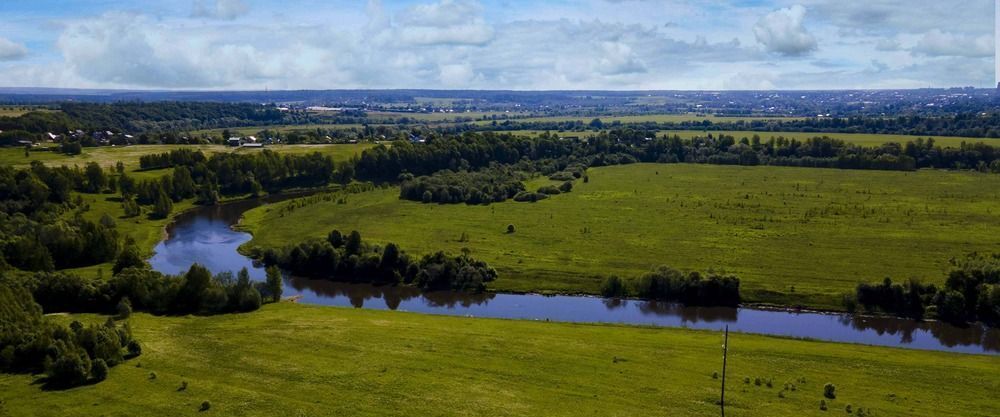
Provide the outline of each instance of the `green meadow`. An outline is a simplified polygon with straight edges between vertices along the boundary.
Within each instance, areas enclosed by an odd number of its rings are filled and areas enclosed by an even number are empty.
[[[0,415],[44,417],[105,416],[486,416],[717,416],[720,381],[711,375],[721,370],[722,335],[718,332],[636,327],[480,319],[278,303],[253,313],[207,317],[157,317],[135,313],[130,321],[144,354],[112,369],[107,381],[62,391],[45,391],[32,375],[0,375]],[[940,417],[944,416],[983,417],[995,415],[1000,363],[996,357],[894,349],[737,334],[730,334],[727,381],[727,416],[844,416],[848,405],[871,416]],[[102,322],[100,315],[55,316],[60,321]],[[836,385],[836,400],[823,399],[823,384]],[[203,401],[210,401],[210,410],[198,412]],[[820,411],[820,400],[827,401],[828,411]]]
[[[637,164],[589,169],[589,183],[578,179],[573,191],[536,203],[507,202],[484,206],[423,204],[399,199],[396,186],[346,197],[344,202],[318,202],[288,211],[289,202],[249,210],[241,226],[255,235],[245,247],[279,247],[311,237],[324,237],[331,229],[358,230],[367,240],[398,243],[404,250],[418,254],[441,250],[457,253],[465,249],[498,269],[502,276],[491,287],[500,291],[596,293],[603,278],[611,274],[634,276],[661,264],[687,270],[719,270],[740,275],[745,301],[841,309],[841,298],[860,282],[917,277],[929,282],[943,283],[950,258],[974,251],[996,251],[1000,244],[1000,175],[942,171],[894,172],[777,167],[744,167],[679,164]],[[528,181],[531,191],[550,182],[543,177]],[[507,224],[515,225],[516,233],[506,234]]]
[[[139,158],[144,155],[168,152],[177,149],[188,149],[199,150],[209,155],[217,153],[237,153],[260,152],[262,149],[238,148],[221,145],[133,145],[135,146],[97,147],[85,147],[81,155],[70,156],[58,152],[57,148],[50,151],[35,149],[26,157],[23,148],[0,148],[0,164],[21,167],[27,166],[36,159],[50,166],[68,165],[69,166],[78,165],[82,166],[90,162],[96,162],[105,167],[113,168],[117,162],[122,161],[128,170],[135,170],[139,168]],[[329,156],[338,162],[344,162],[375,145],[372,144],[336,144],[334,145],[275,145],[264,148],[280,153],[299,154],[319,152]]]

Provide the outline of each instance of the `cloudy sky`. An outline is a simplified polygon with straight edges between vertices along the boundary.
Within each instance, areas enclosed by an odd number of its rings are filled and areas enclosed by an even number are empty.
[[[324,89],[345,88],[554,89],[814,89],[994,86],[993,0],[747,0],[725,1],[689,0],[282,0],[0,0],[0,86],[171,89]]]

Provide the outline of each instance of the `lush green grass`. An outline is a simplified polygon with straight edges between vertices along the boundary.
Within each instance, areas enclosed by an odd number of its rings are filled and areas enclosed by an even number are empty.
[[[310,237],[323,237],[330,229],[357,230],[370,240],[399,243],[403,249],[418,253],[445,250],[455,253],[467,248],[502,272],[493,288],[514,291],[597,292],[603,276],[613,273],[631,277],[660,264],[691,270],[721,269],[742,276],[744,297],[751,301],[839,308],[841,297],[859,282],[895,278],[921,277],[931,282],[942,283],[949,258],[973,251],[995,251],[1000,239],[1000,176],[962,172],[922,171],[912,173],[775,167],[741,167],[679,164],[640,164],[589,169],[590,182],[577,181],[574,191],[535,204],[508,202],[486,206],[424,204],[399,200],[396,187],[347,197],[347,204],[319,203],[281,214],[280,204],[248,211],[243,226],[256,235],[248,246],[277,247]],[[532,190],[549,181],[541,178],[528,184]],[[516,225],[516,234],[505,234],[507,224]],[[464,232],[469,241],[459,241]]]
[[[135,336],[143,344],[143,355],[111,370],[108,381],[65,391],[47,392],[28,375],[0,375],[0,415],[38,417],[167,415],[284,416],[626,416],[716,416],[720,382],[711,375],[720,370],[722,335],[717,332],[446,317],[396,312],[319,307],[283,303],[242,315],[158,318],[137,313],[131,321]],[[843,416],[846,405],[873,410],[874,416],[995,416],[996,392],[1000,391],[1000,361],[995,357],[904,350],[730,334],[728,366],[727,416]],[[826,382],[837,385],[837,400],[828,400],[830,411],[818,410]],[[743,377],[773,379],[774,388],[743,383]],[[796,383],[796,390],[778,396],[786,382]],[[209,412],[196,412],[204,399],[212,402]],[[58,317],[100,322],[101,316]],[[188,383],[186,391],[177,391],[183,380]]]
[[[17,105],[15,106],[0,106],[0,117],[17,117],[25,114],[31,112],[51,112],[56,110],[48,109],[44,107],[23,105]]]
[[[863,134],[829,133],[787,132],[722,131],[669,130],[657,131],[657,136],[670,135],[676,135],[686,139],[697,137],[704,137],[709,134],[716,136],[723,135],[729,135],[739,139],[746,138],[750,139],[757,134],[764,142],[773,137],[781,137],[803,141],[810,138],[826,136],[842,140],[846,142],[869,147],[882,145],[891,142],[904,144],[922,138],[926,140],[927,136],[896,135],[886,134]],[[937,144],[944,147],[958,147],[963,143],[983,143],[1000,147],[1000,139],[990,138],[944,137],[932,137]],[[584,138],[592,137],[598,135],[597,131],[588,130],[581,132],[563,132],[549,131],[562,137],[573,136]],[[545,132],[536,130],[518,130],[509,133],[531,136],[538,136]]]
[[[27,166],[34,160],[38,160],[52,166],[65,165],[83,165],[93,161],[111,169],[119,161],[123,162],[128,170],[134,170],[139,168],[139,158],[144,155],[167,152],[176,149],[184,148],[201,150],[207,154],[230,152],[260,152],[262,149],[237,148],[221,145],[136,145],[120,147],[91,147],[83,148],[83,155],[71,156],[56,152],[44,151],[34,151],[30,153],[29,157],[25,157],[23,148],[0,148],[0,164],[19,166]],[[372,144],[344,144],[342,145],[282,145],[270,146],[265,148],[279,153],[302,154],[310,152],[319,152],[331,156],[335,161],[343,162],[373,146]]]

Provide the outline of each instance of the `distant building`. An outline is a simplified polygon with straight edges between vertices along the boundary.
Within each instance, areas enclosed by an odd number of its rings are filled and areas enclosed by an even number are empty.
[[[247,148],[263,148],[264,146],[264,144],[260,143],[246,143],[242,145],[242,147]]]
[[[227,144],[230,146],[237,147],[241,146],[242,142],[242,139],[238,137],[231,137],[227,140]]]

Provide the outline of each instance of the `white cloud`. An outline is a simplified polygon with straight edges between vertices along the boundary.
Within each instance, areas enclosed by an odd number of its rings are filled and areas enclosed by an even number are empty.
[[[969,5],[981,15],[942,12],[948,8],[926,0],[912,1],[934,13],[906,6],[898,0],[867,0],[863,3],[828,0],[773,0],[767,3],[705,2],[701,0],[583,0],[576,2],[533,3],[519,8],[492,0],[415,0],[396,2],[292,2],[276,7],[264,2],[198,1],[206,19],[192,19],[185,1],[171,16],[168,7],[142,15],[100,11],[128,6],[122,0],[45,25],[14,16],[4,28],[32,46],[29,56],[15,43],[18,59],[0,62],[0,84],[100,88],[307,89],[344,88],[603,89],[669,89],[880,88],[914,86],[992,86],[992,60],[985,57],[991,53],[992,13],[983,16],[982,0]],[[265,26],[225,22],[247,12],[246,4],[253,4],[255,14],[269,17]],[[946,29],[927,28],[932,23]]]
[[[437,45],[441,44],[460,45],[485,45],[494,38],[494,30],[492,26],[486,23],[482,15],[483,11],[482,7],[477,3],[465,0],[442,0],[437,3],[415,5],[397,14],[394,36],[400,41],[411,44],[420,45]]]
[[[599,71],[605,75],[616,75],[638,73],[646,72],[646,66],[635,54],[627,44],[619,42],[603,42],[601,45],[603,55],[599,61],[598,66]]]
[[[249,12],[249,7],[245,4],[243,0],[195,0],[192,12],[193,17],[227,20],[233,20]]]
[[[930,56],[948,56],[978,58],[983,57],[989,57],[994,55],[994,38],[988,35],[978,36],[971,36],[945,32],[935,29],[923,35],[923,36],[912,49],[913,52]]]
[[[23,58],[27,55],[28,51],[24,45],[14,42],[0,36],[0,61],[11,61]]]
[[[762,44],[768,51],[787,56],[799,56],[804,55],[817,49],[817,42],[815,38],[803,25],[806,9],[800,5],[795,5],[790,7],[777,10],[766,15],[757,22],[753,29],[754,34],[758,42]]]

